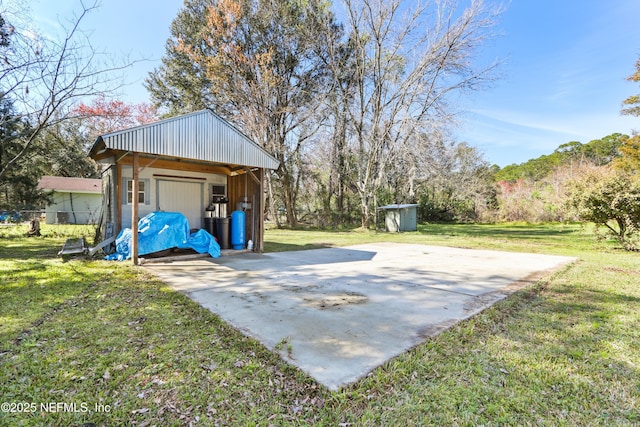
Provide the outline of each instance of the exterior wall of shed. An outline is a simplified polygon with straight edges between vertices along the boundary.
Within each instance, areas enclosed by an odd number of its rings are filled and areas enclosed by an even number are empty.
[[[210,189],[212,184],[227,184],[227,176],[219,174],[210,174],[199,172],[169,170],[150,167],[145,167],[139,171],[139,180],[147,184],[145,203],[140,203],[138,209],[139,219],[150,213],[160,210],[164,210],[160,200],[168,195],[158,194],[159,182],[170,181],[190,185],[201,184],[202,190],[199,197],[193,199],[188,209],[200,211],[200,221],[194,224],[190,223],[190,227],[196,229],[202,228],[202,218],[204,218],[204,211],[211,199]],[[133,178],[133,169],[129,166],[121,166],[119,177],[116,182],[119,190],[116,195],[115,201],[119,206],[120,228],[131,228],[132,205],[126,202],[126,180]]]
[[[387,231],[392,232],[413,231],[417,231],[417,209],[413,206],[408,208],[390,209],[385,209],[385,226]]]
[[[210,184],[226,184],[229,203],[227,210],[227,217],[239,207],[238,203],[242,202],[245,197],[252,208],[245,210],[246,218],[245,246],[250,238],[253,242],[255,251],[262,251],[264,238],[264,169],[253,168],[251,172],[242,173],[234,176],[228,176],[223,174],[195,171],[191,171],[182,163],[179,169],[154,168],[149,166],[140,169],[139,180],[147,180],[151,192],[147,203],[139,205],[139,218],[155,211],[157,206],[156,189],[158,179],[172,179],[165,177],[159,177],[153,175],[168,175],[185,178],[200,178],[196,181],[205,183],[206,188],[203,200],[193,202],[200,204],[204,215],[204,210],[211,200]],[[109,223],[113,224],[113,229],[116,236],[122,228],[131,228],[131,205],[122,203],[125,179],[133,177],[133,168],[125,164],[113,165],[103,173],[103,197],[102,201],[103,217],[101,227],[103,239],[110,235],[107,230]],[[190,228],[200,228],[205,224],[198,224]]]
[[[72,224],[98,224],[102,201],[102,195],[98,193],[85,193],[63,192],[53,191],[53,202],[45,208],[45,224],[52,224],[65,223]]]
[[[119,230],[116,227],[116,204],[114,203],[116,192],[116,187],[114,184],[117,170],[115,166],[111,166],[102,172],[102,208],[99,225],[100,231],[99,236],[102,241],[112,237],[116,236]]]
[[[204,218],[204,210],[211,200],[210,184],[226,184],[229,201],[227,209],[227,216],[240,207],[238,204],[246,198],[251,207],[245,210],[246,220],[245,224],[246,230],[245,234],[246,238],[245,246],[250,238],[253,242],[255,251],[263,251],[264,229],[264,169],[255,169],[251,172],[258,182],[248,173],[231,176],[220,174],[172,170],[147,167],[140,171],[139,180],[148,180],[150,191],[148,203],[139,205],[139,218],[155,211],[157,206],[157,196],[156,191],[158,179],[171,179],[164,177],[158,177],[153,175],[168,175],[185,178],[204,178],[198,181],[207,185],[203,201],[193,201],[202,207]],[[134,175],[131,166],[112,166],[103,176],[103,194],[104,226],[109,222],[114,223],[116,235],[122,228],[131,228],[131,205],[123,204],[124,181]],[[203,224],[194,225],[190,224],[191,228],[201,228]],[[106,229],[103,229],[103,236],[107,236]]]
[[[256,251],[263,251],[264,225],[264,215],[263,186],[252,178],[249,172],[243,174],[229,177],[228,193],[229,201],[228,214],[235,210],[243,210],[239,204],[246,198],[247,202],[251,205],[251,208],[245,210],[245,247],[249,239],[252,240]],[[262,183],[265,182],[261,168],[251,173]]]
[[[400,232],[400,215],[399,210],[395,209],[390,209],[385,211],[385,225],[386,231],[391,232]]]

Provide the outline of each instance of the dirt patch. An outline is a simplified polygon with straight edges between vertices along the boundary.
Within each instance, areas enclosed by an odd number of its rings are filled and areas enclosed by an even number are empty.
[[[463,308],[466,314],[471,315],[475,314],[489,307],[498,301],[506,297],[508,294],[501,292],[491,292],[475,297],[469,301],[464,304]]]
[[[282,285],[283,289],[289,292],[295,292],[293,293],[303,292],[307,292],[307,291],[319,288],[319,286],[317,285]]]
[[[319,295],[318,298],[305,298],[305,300],[309,306],[320,309],[334,309],[349,305],[358,304],[363,304],[368,302],[368,297],[362,294],[354,293],[343,293],[345,294],[327,295]]]
[[[424,339],[436,336],[442,332],[448,329],[457,323],[458,323],[458,319],[448,319],[448,320],[435,324],[424,327],[417,330],[417,335]]]
[[[621,273],[634,276],[640,276],[640,271],[625,269],[613,267],[607,267],[603,270],[610,271],[616,273]]]

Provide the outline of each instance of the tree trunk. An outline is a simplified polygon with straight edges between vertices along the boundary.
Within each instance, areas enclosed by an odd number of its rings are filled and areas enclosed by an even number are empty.
[[[369,197],[365,194],[361,194],[361,227],[365,229],[368,229],[370,224],[369,209]]]
[[[275,203],[272,180],[272,173],[269,172],[265,174],[267,181],[267,201],[269,213],[272,219],[276,222],[276,225],[279,229],[281,226],[277,213],[277,209]]]
[[[296,199],[292,181],[291,180],[291,176],[287,174],[281,181],[283,188],[283,199],[285,207],[287,222],[289,226],[293,227],[297,227],[296,203]]]

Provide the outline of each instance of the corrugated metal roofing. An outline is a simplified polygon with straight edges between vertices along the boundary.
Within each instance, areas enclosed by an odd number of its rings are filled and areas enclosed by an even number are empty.
[[[388,205],[377,208],[380,210],[399,209],[404,209],[418,206],[418,204],[391,204],[393,205]]]
[[[272,169],[276,169],[279,165],[278,161],[257,144],[228,122],[209,110],[203,110],[194,113],[178,116],[142,126],[106,134],[99,137],[91,150],[90,155],[94,154],[97,146],[102,141],[107,149],[135,152],[194,160]]]

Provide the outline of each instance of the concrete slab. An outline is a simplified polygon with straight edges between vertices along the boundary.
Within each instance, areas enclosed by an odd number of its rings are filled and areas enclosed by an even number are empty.
[[[144,266],[171,286],[201,304],[247,335],[255,338],[330,389],[337,389],[362,377],[376,367],[456,323],[485,309],[515,290],[534,282],[544,275],[575,259],[567,257],[452,248],[410,244],[380,243],[337,248],[263,254],[253,254],[215,259],[202,259],[150,264]]]

